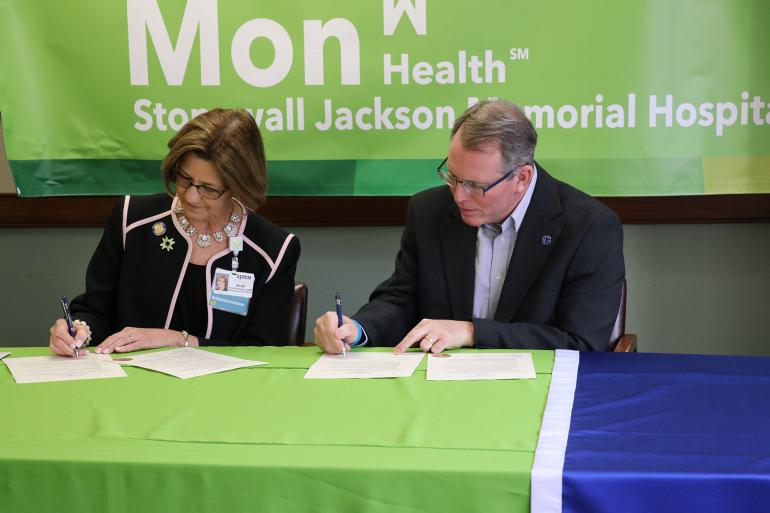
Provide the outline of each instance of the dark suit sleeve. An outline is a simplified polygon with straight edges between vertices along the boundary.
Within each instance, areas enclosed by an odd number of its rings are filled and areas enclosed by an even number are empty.
[[[476,346],[480,348],[516,348],[543,349],[606,350],[619,309],[624,269],[622,224],[612,212],[607,211],[593,222],[578,246],[568,266],[561,289],[554,297],[555,304],[552,322],[541,324],[521,322],[500,322],[473,318]]]
[[[252,299],[246,324],[237,339],[231,340],[209,339],[200,339],[200,345],[284,345],[288,339],[291,301],[294,293],[295,276],[297,265],[301,250],[299,239],[294,235],[289,243],[279,267],[271,278],[262,289],[258,297]]]
[[[410,199],[406,225],[403,232],[393,274],[373,291],[368,301],[353,317],[365,330],[368,338],[367,345],[382,346],[394,346],[415,326],[417,313],[417,251],[414,236],[414,201]]]
[[[121,198],[114,207],[106,225],[101,239],[89,263],[86,274],[86,292],[74,298],[71,302],[71,310],[74,319],[78,319],[88,323],[92,331],[92,344],[98,344],[115,331],[115,327],[117,291],[121,264],[123,256],[122,219],[125,198]]]

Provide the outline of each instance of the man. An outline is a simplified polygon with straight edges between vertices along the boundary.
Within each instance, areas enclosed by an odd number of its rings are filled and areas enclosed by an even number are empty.
[[[396,354],[414,345],[435,353],[457,347],[606,350],[619,308],[624,271],[622,226],[616,215],[600,202],[549,175],[533,158],[538,135],[519,107],[504,101],[487,101],[471,107],[454,123],[448,157],[439,168],[439,175],[448,185],[417,193],[409,202],[407,221],[393,275],[374,290],[368,303],[338,328],[335,312],[328,312],[315,320],[315,341],[325,352],[335,354],[361,343],[377,346],[395,345]]]

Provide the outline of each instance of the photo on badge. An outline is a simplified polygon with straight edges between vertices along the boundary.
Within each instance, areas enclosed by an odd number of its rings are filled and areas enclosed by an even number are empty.
[[[248,305],[253,292],[254,282],[254,275],[250,273],[231,271],[218,268],[215,271],[211,286],[211,294],[209,299],[209,303],[212,308],[233,313],[240,315],[246,315],[248,309]]]
[[[213,290],[218,291],[227,291],[229,279],[228,275],[223,273],[216,273],[215,277],[214,282]]]

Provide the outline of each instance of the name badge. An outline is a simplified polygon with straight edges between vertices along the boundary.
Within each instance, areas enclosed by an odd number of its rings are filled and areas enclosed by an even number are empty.
[[[247,314],[249,302],[253,294],[255,277],[252,273],[238,272],[217,268],[214,274],[209,302],[212,308],[245,316]]]

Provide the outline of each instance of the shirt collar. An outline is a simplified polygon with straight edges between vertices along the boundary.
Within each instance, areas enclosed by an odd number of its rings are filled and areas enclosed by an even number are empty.
[[[538,175],[536,165],[532,162],[533,175],[525,195],[514,210],[511,216],[513,219],[515,224],[514,226],[517,231],[520,229],[532,198],[536,184]]]
[[[537,179],[537,169],[534,163],[532,163],[533,175],[527,190],[525,194],[508,218],[502,223],[502,232],[506,232],[513,225],[514,230],[518,232],[522,224],[533,195]]]

